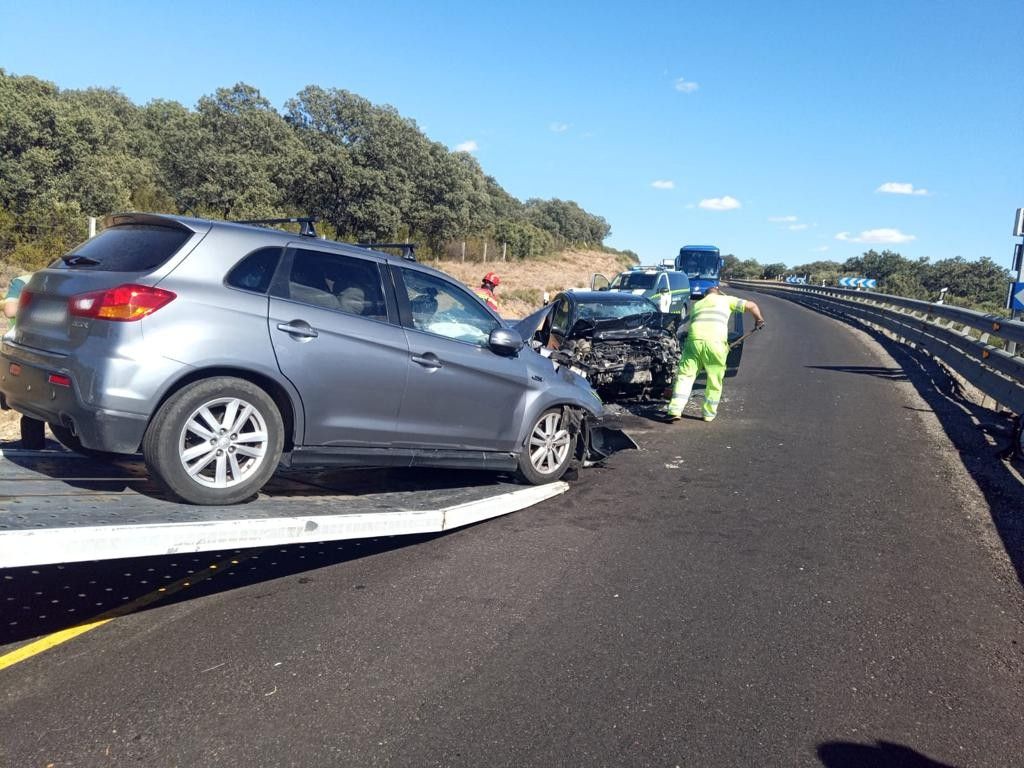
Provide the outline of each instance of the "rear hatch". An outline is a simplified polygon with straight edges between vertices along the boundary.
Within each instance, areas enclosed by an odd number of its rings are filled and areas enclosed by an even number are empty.
[[[34,275],[22,293],[13,339],[16,344],[51,353],[66,354],[77,348],[92,334],[105,333],[111,318],[139,312],[139,305],[161,300],[159,292],[147,293],[188,254],[210,229],[205,222],[187,223],[174,218],[143,214],[122,214],[110,218],[106,229]]]

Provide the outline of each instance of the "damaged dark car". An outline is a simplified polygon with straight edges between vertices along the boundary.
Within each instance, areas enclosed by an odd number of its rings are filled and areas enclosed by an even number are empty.
[[[551,303],[518,324],[523,333],[541,353],[583,375],[606,402],[626,399],[645,400],[664,399],[671,386],[680,355],[678,336],[679,314],[664,314],[646,297],[616,292],[596,291],[570,291],[557,294]]]

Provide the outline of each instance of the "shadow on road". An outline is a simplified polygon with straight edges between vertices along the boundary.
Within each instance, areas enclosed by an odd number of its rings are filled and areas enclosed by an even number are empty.
[[[906,378],[887,377],[911,382],[922,398],[933,411],[958,454],[961,462],[984,496],[993,522],[1020,582],[1024,587],[1024,486],[1005,460],[1014,437],[1013,415],[993,411],[975,403],[965,396],[960,385],[945,368],[927,353],[899,343],[882,332],[837,312],[828,304],[805,295],[794,296],[773,294],[833,318],[867,334],[877,341],[899,366]],[[1018,460],[1013,460],[1020,469],[1024,469]],[[887,368],[877,368],[884,371],[894,370]],[[990,444],[988,437],[997,445]]]
[[[0,656],[12,645],[98,619],[130,614],[234,590],[238,588],[297,576],[300,584],[314,583],[317,569],[408,547],[446,534],[429,534],[327,542],[253,549],[171,555],[55,565],[10,568],[0,571]]]
[[[952,765],[936,761],[908,747],[879,740],[875,745],[867,745],[848,742],[829,742],[819,746],[817,752],[820,759],[825,768],[956,768]]]

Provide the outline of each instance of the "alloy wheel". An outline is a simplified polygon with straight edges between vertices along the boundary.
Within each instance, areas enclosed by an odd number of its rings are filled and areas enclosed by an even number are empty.
[[[551,474],[561,468],[570,449],[572,440],[568,431],[563,428],[563,415],[558,412],[549,412],[541,417],[535,425],[529,440],[530,463],[536,471],[544,475]]]
[[[194,481],[210,488],[229,488],[243,482],[257,471],[266,458],[269,436],[265,417],[250,403],[238,397],[224,397],[208,401],[194,410],[184,424],[178,442],[178,456],[185,470]]]

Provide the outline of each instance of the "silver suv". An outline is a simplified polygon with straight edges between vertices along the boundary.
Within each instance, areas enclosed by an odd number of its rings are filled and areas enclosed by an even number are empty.
[[[142,452],[152,475],[175,496],[195,504],[231,504],[251,497],[264,485],[282,459],[290,466],[315,465],[432,466],[516,471],[531,484],[558,480],[583,446],[579,437],[588,416],[600,416],[601,404],[585,380],[524,346],[523,338],[458,282],[414,261],[359,247],[263,227],[174,216],[134,213],[111,216],[103,232],[35,274],[22,294],[17,324],[0,346],[0,391],[14,410],[49,423],[55,437],[70,449],[96,456]]]

